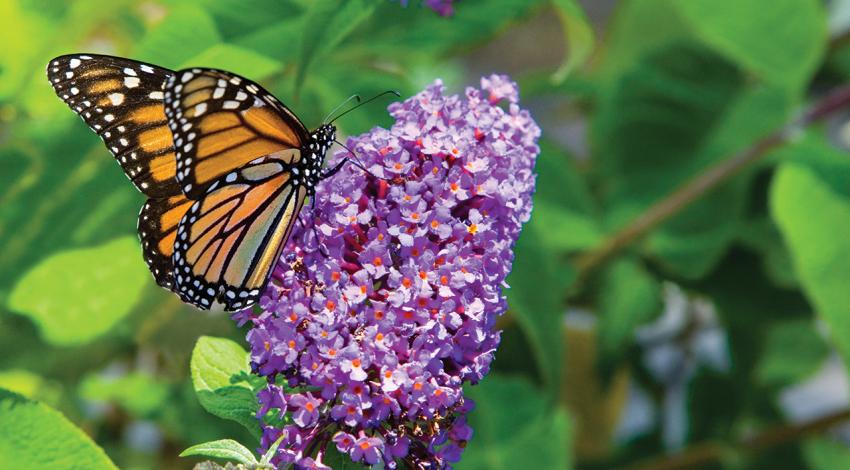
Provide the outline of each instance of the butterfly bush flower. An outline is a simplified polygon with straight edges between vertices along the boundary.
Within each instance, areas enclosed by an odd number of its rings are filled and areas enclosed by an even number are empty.
[[[514,243],[530,214],[540,130],[527,111],[519,107],[517,85],[504,76],[494,75],[481,80],[481,89],[468,88],[464,95],[446,95],[440,80],[409,100],[388,107],[395,123],[389,130],[378,128],[346,142],[369,172],[350,164],[318,185],[314,210],[304,210],[261,302],[262,314],[241,314],[253,326],[248,335],[254,371],[269,380],[259,396],[264,448],[282,438],[276,462],[303,468],[324,468],[323,458],[330,447],[368,465],[383,462],[386,467],[446,468],[458,460],[472,432],[465,419],[474,404],[463,396],[462,384],[479,382],[488,371],[501,334],[493,329],[497,316],[505,312],[504,281],[511,268]],[[332,157],[329,167],[350,154],[341,150]]]

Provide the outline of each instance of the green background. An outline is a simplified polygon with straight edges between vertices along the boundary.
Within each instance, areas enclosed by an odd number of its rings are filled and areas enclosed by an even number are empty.
[[[476,432],[458,468],[842,468],[850,464],[847,440],[832,431],[849,416],[846,363],[850,358],[850,174],[848,113],[839,105],[816,123],[786,126],[850,77],[850,3],[846,0],[461,0],[447,19],[411,0],[406,8],[391,0],[131,0],[101,1],[0,0],[0,386],[19,395],[0,392],[0,459],[9,465],[40,461],[47,468],[109,468],[101,450],[121,469],[188,468],[202,459],[177,457],[187,446],[230,437],[255,450],[257,442],[251,431],[206,412],[205,394],[193,391],[189,358],[200,335],[230,338],[243,345],[244,334],[225,316],[199,313],[155,285],[139,255],[135,220],[142,201],[94,134],[53,95],[43,68],[56,55],[80,51],[120,55],[173,68],[203,66],[225,68],[259,81],[294,109],[310,127],[353,92],[366,96],[391,88],[408,97],[438,77],[455,93],[493,72],[509,73],[520,85],[522,102],[543,127],[533,216],[519,240],[508,294],[510,309],[499,321],[503,340],[489,377],[467,391],[479,404],[470,418]],[[784,128],[780,145],[755,153],[749,165],[714,179],[706,190],[636,236],[626,236],[611,254],[588,267],[588,257],[660,201],[677,201],[674,191]],[[349,135],[392,123],[381,104],[349,114],[337,124]],[[3,432],[4,421],[20,423],[14,432]],[[55,442],[75,442],[75,448],[57,448]]]

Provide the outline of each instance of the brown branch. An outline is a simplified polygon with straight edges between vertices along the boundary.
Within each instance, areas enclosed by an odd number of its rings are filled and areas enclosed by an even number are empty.
[[[641,238],[650,231],[677,214],[691,203],[729,179],[746,167],[758,161],[773,149],[786,143],[802,130],[845,107],[850,105],[850,85],[845,85],[831,91],[818,101],[797,120],[761,139],[748,148],[720,162],[682,185],[667,196],[651,206],[635,219],[603,240],[597,247],[579,257],[576,263],[580,279],[584,279],[590,273],[614,255]]]
[[[667,470],[690,469],[720,460],[731,451],[746,452],[755,452],[798,440],[802,438],[822,433],[850,419],[850,409],[844,409],[834,413],[808,422],[788,424],[769,429],[757,434],[743,437],[736,442],[729,444],[721,442],[707,442],[694,445],[677,454],[653,458],[630,467],[630,470]]]

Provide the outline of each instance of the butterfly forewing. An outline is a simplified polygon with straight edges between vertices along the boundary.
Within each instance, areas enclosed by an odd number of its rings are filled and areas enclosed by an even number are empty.
[[[215,181],[260,157],[277,154],[279,158],[299,158],[300,154],[286,151],[300,148],[309,138],[308,131],[293,113],[270,94],[250,80],[220,70],[195,68],[176,72],[165,86],[165,110],[174,139],[177,159],[177,178],[185,194],[193,198],[201,197]]]
[[[159,198],[174,196],[181,192],[175,178],[176,162],[171,133],[168,128],[163,105],[165,83],[175,72],[149,64],[121,58],[90,54],[76,54],[58,57],[49,62],[47,70],[49,80],[57,95],[89,125],[103,140],[137,188],[148,196]]]
[[[211,185],[203,198],[193,204],[179,224],[173,259],[176,283],[175,289],[183,300],[207,310],[216,302],[223,304],[225,310],[235,310],[255,303],[260,296],[306,196],[306,188],[291,184],[290,162],[297,157],[298,150],[293,149],[271,156],[260,158],[226,175]]]

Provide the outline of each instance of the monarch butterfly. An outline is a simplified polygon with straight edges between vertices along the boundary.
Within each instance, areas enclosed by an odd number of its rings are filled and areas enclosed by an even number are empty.
[[[336,127],[328,122],[311,133],[293,112],[255,82],[223,70],[196,68],[175,71],[128,59],[87,53],[59,56],[48,63],[46,74],[57,95],[101,137],[133,184],[148,197],[139,214],[138,227],[144,258],[158,284],[175,292],[184,301],[204,310],[219,304],[229,312],[257,303],[306,198],[314,195],[317,182],[335,173],[345,161],[323,171],[324,156],[335,139]]]

